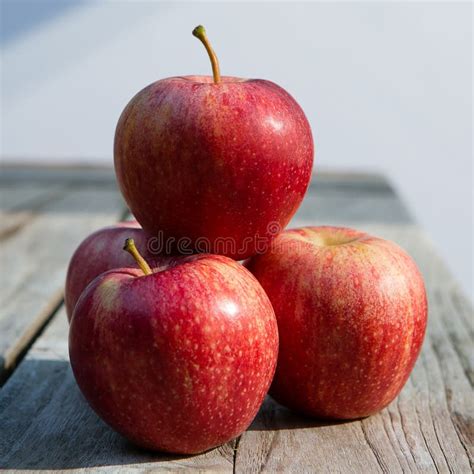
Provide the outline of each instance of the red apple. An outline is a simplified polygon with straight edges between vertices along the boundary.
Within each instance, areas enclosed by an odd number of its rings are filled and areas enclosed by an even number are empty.
[[[265,248],[277,232],[285,227],[303,199],[311,176],[313,160],[313,141],[309,124],[300,106],[285,90],[270,81],[219,76],[216,57],[212,55],[215,77],[203,76],[173,77],[157,81],[140,91],[128,104],[120,117],[115,134],[114,155],[116,175],[123,195],[131,210],[144,229],[155,236],[160,233],[165,242],[181,239],[197,251],[223,254],[236,259],[246,258]],[[195,32],[208,45],[202,30]]]
[[[76,305],[70,328],[69,342],[70,360],[77,382],[85,397],[99,416],[118,432],[142,447],[161,451],[190,454],[204,451],[231,440],[247,428],[256,414],[271,383],[277,359],[278,335],[275,316],[267,296],[255,278],[241,264],[222,256],[198,254],[173,261],[170,267],[162,266],[159,271],[145,275],[140,269],[127,268],[112,270],[101,275],[88,286]]]
[[[382,409],[394,399],[403,387],[413,367],[421,348],[427,321],[427,303],[423,280],[413,260],[394,243],[352,229],[331,227],[309,227],[282,232],[273,242],[267,254],[254,256],[247,264],[267,292],[276,313],[280,336],[280,349],[276,373],[270,392],[277,401],[297,411],[321,418],[350,419],[368,416]]]
[[[71,319],[75,305],[84,289],[95,277],[108,270],[116,268],[136,266],[134,259],[126,252],[121,251],[126,237],[132,237],[143,255],[148,256],[147,237],[136,220],[129,222],[121,222],[111,226],[100,229],[88,236],[78,247],[70,260],[65,285],[65,303],[68,319]]]

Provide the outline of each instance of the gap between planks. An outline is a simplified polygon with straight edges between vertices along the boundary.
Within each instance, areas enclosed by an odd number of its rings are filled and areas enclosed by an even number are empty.
[[[26,221],[8,238],[2,242],[0,249],[0,257],[3,267],[9,270],[2,274],[2,298],[4,302],[0,308],[0,380],[5,381],[12,373],[18,361],[61,303],[67,265],[73,252],[82,239],[94,230],[113,223],[125,215],[126,209],[121,197],[115,188],[95,189],[76,184],[65,192],[62,186],[55,187],[51,193],[38,190],[36,196],[42,196],[38,203],[31,195],[26,197],[17,191],[16,195],[9,195],[4,207],[11,217],[15,215],[15,209],[32,207],[36,214],[34,218]],[[6,190],[4,185],[0,191]]]

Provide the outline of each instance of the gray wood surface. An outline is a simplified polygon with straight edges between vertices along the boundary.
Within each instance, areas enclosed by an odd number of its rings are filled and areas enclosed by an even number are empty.
[[[0,181],[0,240],[1,288],[2,304],[0,308],[0,381],[4,379],[15,365],[17,359],[61,302],[64,282],[68,262],[74,250],[83,238],[96,229],[116,221],[125,211],[125,206],[113,182],[105,186],[90,187],[87,183],[60,181],[44,182],[32,179],[24,180],[22,173],[10,174],[7,181],[3,172]]]
[[[381,413],[363,420],[340,423],[323,423],[296,415],[268,398],[251,427],[236,440],[220,448],[198,456],[169,456],[139,450],[108,428],[89,408],[76,387],[67,358],[67,324],[63,305],[56,311],[62,297],[54,295],[70,249],[60,241],[76,238],[75,242],[108,219],[113,221],[121,210],[121,202],[105,170],[94,179],[88,170],[87,183],[82,182],[78,172],[74,177],[74,186],[68,186],[64,195],[50,201],[40,192],[47,202],[41,209],[60,208],[61,212],[38,212],[36,228],[28,220],[3,241],[0,255],[7,257],[13,248],[33,249],[38,239],[38,232],[46,232],[55,239],[46,239],[40,255],[32,257],[32,250],[20,259],[19,268],[12,272],[9,293],[2,293],[2,315],[13,315],[16,306],[21,308],[20,329],[32,328],[23,343],[28,344],[37,336],[33,322],[43,307],[47,327],[35,341],[0,392],[0,467],[7,470],[140,472],[149,471],[190,470],[227,472],[471,472],[473,465],[474,423],[473,388],[474,378],[473,361],[474,333],[472,308],[434,250],[429,240],[414,223],[392,188],[379,176],[328,174],[318,175],[291,226],[331,224],[353,226],[396,241],[416,259],[425,278],[429,300],[429,318],[428,331],[420,358],[409,381],[399,397]],[[67,170],[43,172],[36,180],[29,169],[20,173],[8,171],[28,187],[33,182],[51,183],[69,179]],[[0,206],[9,216],[18,208],[25,209],[29,200],[18,193],[23,202],[19,205],[12,196],[8,205]],[[10,303],[3,295],[11,295],[14,288],[28,290],[23,302]],[[68,219],[67,206],[87,200],[86,194],[92,196],[89,206],[83,206]],[[61,255],[51,272],[54,284],[47,282],[51,271],[41,271],[59,250]],[[105,204],[99,205],[95,193],[101,193]],[[0,341],[10,341],[0,328]],[[8,183],[0,178],[0,191]],[[18,330],[9,332],[18,339]]]

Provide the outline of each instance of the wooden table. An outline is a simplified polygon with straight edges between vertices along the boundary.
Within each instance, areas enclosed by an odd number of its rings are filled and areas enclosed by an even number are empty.
[[[3,384],[0,394],[0,467],[9,470],[63,470],[139,472],[151,470],[187,470],[193,468],[205,471],[246,472],[445,472],[468,473],[473,467],[473,329],[472,308],[435,252],[429,240],[414,223],[390,185],[380,176],[321,173],[315,177],[308,194],[292,225],[329,224],[354,226],[396,241],[416,259],[424,275],[429,295],[429,327],[421,355],[412,376],[401,394],[387,409],[367,419],[341,423],[323,423],[295,415],[268,398],[251,427],[237,439],[219,448],[198,456],[174,456],[141,451],[108,428],[88,407],[77,388],[68,362],[67,339],[68,330],[62,296],[66,267],[73,250],[88,233],[123,217],[127,212],[110,170],[7,169],[2,169],[0,178],[1,242],[0,373]]]

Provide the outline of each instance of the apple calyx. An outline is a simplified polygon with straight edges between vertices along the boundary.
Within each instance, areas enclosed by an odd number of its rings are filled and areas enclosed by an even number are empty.
[[[133,239],[131,238],[127,238],[124,245],[123,250],[127,251],[135,260],[145,275],[149,275],[153,273],[150,267],[146,261],[139,252],[137,248]]]
[[[192,34],[202,42],[209,56],[211,63],[213,74],[213,79],[215,84],[218,84],[221,80],[219,64],[217,57],[213,49],[210,44],[204,26],[199,25],[193,29]]]

